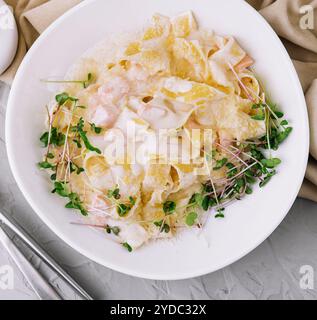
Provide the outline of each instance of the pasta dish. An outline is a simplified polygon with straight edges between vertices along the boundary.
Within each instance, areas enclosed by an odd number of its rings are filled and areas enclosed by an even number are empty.
[[[48,172],[53,185],[52,192],[66,199],[66,208],[74,209],[81,213],[83,220],[75,223],[100,229],[130,252],[154,239],[172,238],[186,228],[203,228],[209,219],[225,219],[225,210],[229,204],[238,199],[251,195],[253,189],[264,187],[277,172],[281,160],[272,154],[288,136],[292,130],[279,108],[271,102],[252,68],[254,61],[233,37],[218,35],[211,31],[199,28],[192,13],[187,12],[171,18],[156,13],[149,24],[142,31],[132,34],[119,44],[100,45],[82,57],[63,80],[46,80],[45,83],[57,83],[60,87],[47,107],[47,128],[40,138],[45,151],[39,167]]]

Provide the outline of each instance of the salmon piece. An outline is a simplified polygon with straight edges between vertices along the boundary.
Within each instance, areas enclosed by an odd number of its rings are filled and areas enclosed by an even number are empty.
[[[253,65],[255,61],[248,55],[246,55],[235,67],[236,72],[239,73],[243,71],[247,68]]]

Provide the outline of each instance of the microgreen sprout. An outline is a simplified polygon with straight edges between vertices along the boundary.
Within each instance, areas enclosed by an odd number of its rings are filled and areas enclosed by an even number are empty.
[[[170,215],[174,213],[176,208],[176,203],[173,201],[167,201],[163,203],[163,210],[166,215]]]
[[[131,246],[126,242],[121,244],[123,245],[122,246],[128,250],[128,252],[132,252],[133,250]]]
[[[90,125],[91,129],[94,133],[99,134],[101,133],[102,129],[101,127],[97,127],[94,123],[90,123]]]
[[[225,217],[224,214],[224,210],[226,209],[222,208],[219,208],[221,209],[218,209],[216,214],[215,217],[216,218],[224,218]]]
[[[170,227],[166,222],[165,224],[164,220],[159,220],[161,221],[156,221],[155,220],[154,225],[160,228],[160,232],[162,232],[169,233],[170,231]]]
[[[136,203],[136,199],[134,197],[130,196],[129,195],[128,201],[125,202],[125,203],[117,201],[121,198],[120,191],[120,190],[117,186],[112,190],[108,190],[107,194],[107,198],[112,201],[115,206],[116,204],[116,209],[119,216],[122,217],[126,216],[127,214],[132,208],[135,204]]]
[[[84,80],[42,80],[43,82],[48,83],[66,83],[81,84],[84,89],[88,87],[88,86],[94,82],[94,78],[92,73],[88,73],[87,76],[88,77]]]
[[[82,117],[81,117],[78,122],[76,126],[72,127],[71,130],[72,132],[77,133],[78,137],[76,140],[76,144],[80,143],[79,140],[80,138],[88,150],[93,151],[99,154],[101,154],[101,152],[99,148],[93,146],[90,142],[87,136],[87,132],[84,129],[84,121]]]
[[[187,214],[186,219],[185,221],[188,226],[193,226],[195,223],[198,216],[196,212],[191,212]]]
[[[220,169],[227,163],[228,159],[226,158],[222,158],[221,160],[217,160],[216,162],[216,166],[214,168],[213,166],[213,170],[218,170]]]
[[[120,232],[120,228],[116,226],[112,227],[107,224],[105,227],[105,229],[108,234],[112,233],[117,236]]]
[[[54,181],[54,188],[51,193],[55,193],[62,197],[67,198],[68,198],[69,202],[64,206],[67,208],[76,209],[80,211],[82,215],[87,216],[88,214],[78,194],[70,191],[68,189],[67,183],[62,182],[58,181]]]

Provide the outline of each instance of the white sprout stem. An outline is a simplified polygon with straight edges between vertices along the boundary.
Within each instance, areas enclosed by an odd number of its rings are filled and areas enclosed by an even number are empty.
[[[54,107],[52,110],[52,115],[51,115],[47,105],[46,104],[46,109],[48,114],[49,122],[48,139],[48,144],[46,156],[46,158],[48,153],[49,153],[51,143],[50,145],[50,143],[52,127],[54,121],[57,113],[58,113],[60,108],[59,104],[54,112]]]
[[[86,82],[86,80],[81,81],[79,80],[73,80],[75,81],[69,80],[50,80],[42,79],[39,81],[46,83],[71,83],[80,84]]]
[[[226,186],[223,191],[221,195],[221,199],[223,197],[225,192],[228,188],[233,187],[233,186],[234,185],[230,184]]]
[[[64,160],[66,149],[66,147],[68,139],[69,132],[73,116],[73,113],[75,109],[76,103],[75,101],[72,108],[72,109],[70,121],[69,121],[66,132],[65,142],[62,155],[62,169],[64,169]]]
[[[248,166],[249,165],[238,156],[222,145],[218,143],[215,144],[229,153],[234,157],[244,164],[244,165]],[[240,153],[240,150],[239,151]]]
[[[62,112],[68,115],[72,115],[72,112],[69,111],[64,109],[61,109],[61,113]],[[80,119],[80,116],[73,114],[73,117]]]
[[[71,176],[70,169],[70,165],[71,161],[69,152],[69,148],[68,141],[65,141],[65,143],[67,150],[67,155],[66,153],[67,159],[67,165],[65,171],[64,179],[64,183],[66,183],[67,179],[67,174],[69,177],[69,181],[70,179],[70,174]],[[64,168],[63,166],[62,169]]]
[[[231,70],[237,79],[239,83],[247,95],[250,101],[251,100],[252,102],[256,102],[252,97],[247,89],[248,88],[244,85],[239,76],[236,72],[233,67],[230,63],[231,62],[227,62],[228,65]]]
[[[71,122],[71,119],[70,121],[67,128],[65,142],[63,149],[62,156],[62,162],[64,161],[66,150],[67,143],[66,142],[68,138],[69,131]]]
[[[168,216],[165,216],[162,221],[162,223],[160,227],[159,233],[161,233],[163,231],[164,227],[167,217]]]
[[[222,198],[227,188],[228,184],[227,182],[223,189],[221,193],[220,198]]]
[[[111,215],[110,213],[105,211],[101,209],[96,208],[92,206],[86,206],[88,207],[88,211],[91,212],[96,212],[101,213],[107,216],[111,216]]]
[[[266,130],[266,138],[268,146],[270,157],[271,158],[272,158],[272,154],[270,141],[269,122],[269,115],[267,111],[265,112]]]
[[[48,115],[49,124],[48,137],[48,144],[47,148],[46,157],[47,159],[47,156],[50,150],[50,146],[51,132],[52,125],[53,119],[53,115],[51,116],[48,108],[46,104],[46,108]]]
[[[229,193],[223,198],[226,199],[233,193],[234,189],[231,189]]]
[[[255,158],[249,154],[244,152],[240,150],[242,153],[244,155],[250,158],[256,162],[257,163],[261,165],[262,168],[263,166],[263,164]],[[229,146],[235,149],[235,150],[239,150],[239,149],[231,145]]]
[[[70,224],[80,226],[85,226],[99,228],[103,228],[103,229],[107,227],[107,225],[98,225],[92,224],[82,223],[74,222],[70,222]]]
[[[245,168],[245,169],[241,171],[233,177],[229,179],[229,181],[233,180],[249,169],[255,165],[256,164],[257,164],[255,161],[254,163]]]
[[[261,141],[240,141],[235,139],[229,140],[231,139],[225,139],[225,141],[237,143],[242,144],[251,144],[260,145],[264,143]]]

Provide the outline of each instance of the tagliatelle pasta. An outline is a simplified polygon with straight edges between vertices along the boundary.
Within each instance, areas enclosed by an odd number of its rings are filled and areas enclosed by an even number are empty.
[[[46,149],[43,161],[38,164],[41,168],[47,170],[54,185],[53,192],[67,200],[66,207],[80,211],[84,220],[78,224],[104,229],[113,239],[131,251],[154,239],[171,238],[185,228],[202,228],[207,220],[214,217],[223,219],[225,207],[234,200],[252,193],[252,185],[258,181],[263,188],[273,176],[281,160],[273,157],[273,153],[292,131],[280,110],[268,100],[256,76],[250,67],[254,62],[234,37],[217,35],[209,30],[201,30],[191,12],[186,12],[171,19],[158,14],[154,15],[150,24],[140,33],[132,35],[119,45],[114,43],[106,49],[107,57],[101,53],[102,45],[82,58],[63,81],[46,81],[61,83],[60,91],[49,104],[47,130],[40,138]]]

